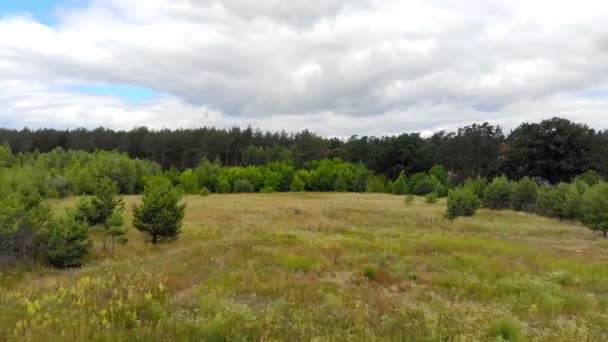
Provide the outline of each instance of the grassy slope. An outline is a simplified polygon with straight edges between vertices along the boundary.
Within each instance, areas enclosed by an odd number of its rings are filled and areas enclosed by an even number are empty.
[[[157,246],[146,245],[141,234],[132,228],[129,245],[119,247],[113,258],[102,254],[98,236],[90,265],[80,270],[62,272],[45,269],[4,274],[0,280],[5,289],[0,295],[0,336],[26,337],[35,340],[160,340],[178,336],[177,340],[214,340],[244,338],[256,340],[442,340],[451,336],[459,340],[487,340],[490,334],[507,336],[521,331],[520,339],[545,341],[608,340],[608,243],[583,227],[520,213],[481,211],[477,216],[452,222],[442,219],[444,204],[425,205],[421,199],[407,206],[402,197],[377,194],[301,194],[214,195],[209,197],[187,197],[188,208],[182,237],[174,243]],[[75,200],[52,203],[60,211]],[[132,204],[137,198],[126,198]]]

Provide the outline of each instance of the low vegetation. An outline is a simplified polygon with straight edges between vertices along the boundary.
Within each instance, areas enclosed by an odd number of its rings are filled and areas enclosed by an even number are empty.
[[[519,212],[479,209],[475,216],[453,220],[444,219],[445,199],[430,205],[418,196],[405,206],[402,195],[376,194],[275,193],[187,196],[183,202],[188,203],[179,240],[152,246],[147,236],[131,228],[126,232],[130,243],[113,254],[102,251],[103,227],[91,228],[92,247],[84,267],[67,271],[25,265],[2,272],[0,279],[0,339],[16,340],[91,341],[167,340],[193,341],[216,340],[382,340],[427,341],[450,340],[483,341],[605,341],[608,337],[608,251],[606,241],[592,231],[576,223]],[[76,205],[78,198],[47,201],[55,216]],[[126,225],[131,227],[132,205],[143,202],[139,196],[124,196]]]

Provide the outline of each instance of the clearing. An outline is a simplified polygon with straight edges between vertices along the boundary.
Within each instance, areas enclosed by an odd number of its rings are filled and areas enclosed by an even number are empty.
[[[118,341],[147,340],[304,340],[342,341],[365,340],[468,340],[608,341],[608,241],[579,225],[516,212],[481,210],[475,217],[444,220],[445,201],[428,205],[420,198],[407,205],[402,196],[379,194],[274,193],[185,197],[188,207],[180,240],[156,246],[146,244],[142,233],[131,228],[127,246],[118,246],[114,256],[102,253],[98,231],[93,253],[85,268],[65,272],[43,268],[5,272],[0,277],[0,340],[7,338],[62,341],[91,340]],[[51,202],[57,211],[75,203],[76,199]],[[125,197],[128,209],[139,197]]]

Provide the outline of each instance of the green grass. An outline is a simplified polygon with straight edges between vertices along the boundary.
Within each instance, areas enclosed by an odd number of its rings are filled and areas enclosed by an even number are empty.
[[[272,193],[262,194],[189,196],[182,237],[178,241],[152,247],[137,230],[129,229],[129,244],[117,247],[114,256],[102,253],[100,232],[93,230],[95,245],[85,268],[61,271],[38,267],[9,270],[0,276],[0,340],[105,341],[191,341],[274,340],[309,341],[395,340],[400,341],[608,341],[608,243],[580,225],[509,211],[480,211],[476,216],[449,221],[444,219],[445,201],[427,205],[422,197],[405,204],[402,196],[367,194]],[[50,202],[58,213],[75,203],[75,199]],[[139,199],[135,196],[126,198],[128,208]]]

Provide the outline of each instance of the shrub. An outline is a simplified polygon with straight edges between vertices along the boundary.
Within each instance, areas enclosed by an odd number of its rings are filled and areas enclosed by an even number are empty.
[[[513,185],[511,197],[511,207],[515,210],[520,211],[518,210],[530,211],[536,203],[539,189],[538,185],[535,181],[528,177],[524,177],[518,182]]]
[[[465,187],[471,189],[479,198],[483,198],[484,192],[487,185],[488,184],[486,179],[481,177],[476,177],[478,178],[470,178],[465,181],[464,186]]]
[[[240,179],[236,181],[235,180],[233,187],[233,192],[236,193],[249,193],[254,192],[254,187],[248,180],[244,179]]]
[[[512,185],[506,177],[497,177],[489,184],[486,187],[483,194],[483,205],[488,208],[497,210],[504,209],[509,207],[512,194]]]
[[[203,189],[202,187],[199,193],[202,196],[208,196],[212,193],[211,192],[207,187],[203,187]]]
[[[448,193],[448,187],[440,183],[437,183],[435,187],[434,193],[436,193],[438,197],[446,197]]]
[[[575,184],[571,184],[561,183],[556,186],[546,186],[541,188],[538,195],[538,206],[546,215],[559,218],[561,220],[568,219],[572,220],[582,218],[582,196]]]
[[[115,210],[123,205],[124,205],[122,199],[117,198],[118,192],[118,187],[108,178],[104,176],[98,183],[94,191],[94,195],[88,202],[86,199],[79,202],[75,216],[76,219],[81,220],[85,220],[90,226],[100,224],[106,226],[107,221]]]
[[[117,244],[126,244],[128,241],[127,233],[129,228],[124,225],[124,206],[119,210],[115,210],[112,215],[108,220],[108,227],[105,233],[111,237],[111,253],[114,253],[116,243]]]
[[[438,201],[438,197],[437,193],[433,192],[431,192],[425,196],[425,199],[426,203],[433,204],[437,202]]]
[[[504,341],[520,341],[522,333],[522,328],[521,324],[516,318],[507,317],[496,321],[491,325],[488,333],[490,337],[495,338],[499,338]]]
[[[583,196],[582,208],[583,222],[590,229],[603,232],[604,239],[607,237],[608,227],[608,183],[603,183],[590,188]]]
[[[220,175],[217,180],[217,184],[216,188],[218,193],[229,193],[231,190],[230,182],[226,176],[224,175]]]
[[[407,194],[404,199],[406,205],[410,205],[414,203],[415,197],[411,194]]]
[[[295,175],[291,184],[291,186],[290,188],[292,192],[301,192],[305,190],[305,184],[303,180],[297,175]]]
[[[383,193],[385,192],[385,188],[384,181],[382,177],[376,176],[372,176],[369,180],[367,184],[367,192],[378,193]]]
[[[448,184],[449,180],[449,174],[445,167],[441,165],[435,165],[428,172],[430,176],[434,176],[441,184],[446,185]]]
[[[272,193],[276,190],[271,187],[266,186],[260,189],[261,194],[262,193]]]
[[[166,239],[176,239],[180,233],[186,205],[181,203],[182,193],[177,189],[173,187],[170,180],[162,176],[155,176],[148,179],[142,199],[142,203],[133,207],[133,226],[139,230],[149,235],[153,244]]]
[[[199,179],[197,174],[191,169],[188,169],[182,173],[179,177],[179,182],[186,193],[193,194],[197,192],[199,188]]]
[[[602,180],[601,176],[594,170],[588,170],[588,171],[576,177],[575,180],[578,180],[583,182],[590,186],[593,186],[599,184]]]
[[[375,265],[369,264],[367,264],[363,266],[363,275],[370,280],[375,280],[376,278],[377,272],[377,268]]]
[[[408,186],[406,177],[404,173],[405,172],[401,172],[397,179],[392,183],[392,193],[395,194],[400,195],[404,195],[408,193]]]
[[[85,258],[88,254],[92,243],[89,238],[88,230],[85,224],[76,220],[71,214],[66,217],[58,220],[51,220],[43,232],[44,247],[46,260],[52,266],[60,268],[78,267],[82,265]]]
[[[432,192],[435,191],[435,188],[438,181],[435,177],[427,175],[423,173],[419,173],[414,175],[411,179],[410,190],[412,194],[416,195],[423,196]]]
[[[453,220],[454,219],[460,216],[471,216],[475,214],[480,205],[480,200],[478,196],[470,189],[466,187],[461,187],[449,191],[447,199],[447,207],[446,218]]]

